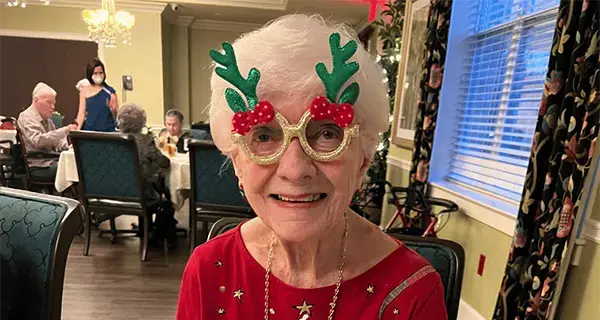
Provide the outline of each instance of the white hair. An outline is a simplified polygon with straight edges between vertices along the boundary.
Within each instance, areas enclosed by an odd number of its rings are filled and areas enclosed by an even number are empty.
[[[325,94],[325,88],[315,70],[316,63],[323,62],[328,70],[332,70],[332,59],[329,38],[332,33],[340,33],[342,46],[351,40],[355,40],[359,48],[350,60],[358,62],[360,69],[346,85],[354,80],[360,85],[360,95],[354,106],[355,112],[355,123],[360,124],[360,134],[364,155],[371,160],[376,148],[380,133],[388,130],[389,99],[387,95],[387,84],[384,83],[385,75],[372,56],[361,45],[353,30],[341,24],[330,25],[319,15],[310,16],[299,14],[294,14],[282,17],[271,22],[262,28],[244,35],[232,43],[240,72],[245,78],[251,68],[255,67],[262,73],[257,90],[258,100],[268,100],[273,103],[275,110],[281,110],[287,108],[302,108],[307,109],[310,103],[316,96]],[[224,95],[225,89],[233,86],[221,78],[213,71],[211,82],[212,93],[210,108],[210,122],[213,140],[221,151],[229,155],[236,148],[231,139],[232,118],[233,112],[228,106]]]
[[[38,82],[40,83],[37,83],[33,90],[32,94],[32,98],[35,99],[41,97],[39,96],[48,95],[56,96],[57,94],[55,90],[48,85],[42,82]]]

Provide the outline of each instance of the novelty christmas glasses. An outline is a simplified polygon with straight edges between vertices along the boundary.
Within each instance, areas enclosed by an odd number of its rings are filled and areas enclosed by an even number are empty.
[[[220,66],[215,69],[216,74],[230,83],[244,95],[245,99],[235,90],[229,87],[225,91],[226,102],[234,114],[232,121],[232,139],[256,164],[267,165],[277,162],[283,155],[294,137],[297,137],[304,152],[311,158],[318,161],[332,161],[342,154],[347,148],[353,137],[358,137],[359,125],[352,124],[354,117],[353,106],[359,97],[359,84],[354,82],[342,89],[343,85],[360,69],[357,62],[346,62],[356,53],[357,45],[353,39],[343,46],[340,45],[340,35],[334,32],[329,39],[333,64],[333,68],[330,74],[323,63],[316,64],[316,71],[325,88],[326,97],[316,97],[297,124],[291,124],[280,112],[275,112],[270,102],[258,100],[256,91],[260,76],[260,71],[252,67],[246,79],[240,73],[233,48],[230,43],[223,43],[224,54],[211,49],[210,56]]]

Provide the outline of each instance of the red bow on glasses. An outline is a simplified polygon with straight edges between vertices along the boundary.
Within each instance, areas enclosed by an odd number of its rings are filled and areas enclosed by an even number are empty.
[[[242,112],[236,112],[233,117],[232,121],[233,129],[232,131],[241,135],[244,135],[250,131],[253,125],[260,123],[265,125],[274,119],[274,110],[272,105],[267,101],[261,101],[256,104],[253,110]]]
[[[349,103],[345,103],[339,104],[331,103],[326,97],[320,96],[314,99],[310,106],[311,118],[316,121],[327,120],[333,120],[338,126],[343,128],[348,126],[353,122],[354,113],[353,106]]]

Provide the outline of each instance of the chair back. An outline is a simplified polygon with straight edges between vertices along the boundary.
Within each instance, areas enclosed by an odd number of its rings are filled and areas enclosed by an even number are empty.
[[[2,290],[0,306],[2,312],[0,319],[45,319],[60,320],[64,275],[67,257],[71,243],[82,223],[82,215],[80,204],[75,200],[8,188],[0,186],[0,238],[2,243],[0,247]]]
[[[215,222],[212,226],[208,234],[207,241],[211,240],[217,236],[235,228],[240,224],[248,219],[236,217],[225,217],[227,218],[222,218]]]
[[[461,245],[452,241],[443,239],[427,237],[427,238],[411,236],[395,233],[387,233],[401,241],[408,247],[429,261],[429,262],[439,274],[444,287],[444,291],[447,311],[449,320],[456,320],[458,316],[458,310],[462,286],[465,258],[464,250]]]
[[[56,128],[62,128],[63,126],[63,124],[64,116],[57,112],[54,112],[50,118]]]
[[[73,145],[76,159],[79,181],[82,186],[83,195],[86,200],[93,198],[98,199],[134,202],[143,202],[142,179],[135,138],[131,135],[115,133],[109,133],[74,131],[69,136]]]
[[[249,212],[250,208],[240,193],[237,179],[232,165],[227,163],[227,159],[213,143],[208,141],[201,141],[193,140],[188,145],[189,149],[191,170],[191,187],[192,191],[190,204],[196,204],[205,208],[235,212],[244,211]]]
[[[209,123],[205,123],[199,122],[197,123],[193,123],[191,126],[190,132],[190,136],[194,139],[199,140],[212,140],[210,125]]]
[[[32,179],[31,178],[27,153],[20,128],[17,121],[13,121],[17,132],[16,137],[17,144],[15,145],[18,146],[15,152],[15,161],[17,161],[17,167],[22,169],[26,174],[26,178],[27,188],[31,189],[30,183]]]

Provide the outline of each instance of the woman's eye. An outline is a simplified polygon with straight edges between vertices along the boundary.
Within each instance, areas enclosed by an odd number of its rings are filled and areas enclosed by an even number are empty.
[[[330,130],[324,130],[321,134],[323,138],[328,139],[335,139],[336,137],[336,133]]]
[[[324,139],[328,140],[339,139],[341,136],[341,134],[338,129],[337,131],[335,128],[323,128],[320,132],[318,136]]]
[[[260,134],[259,136],[258,134],[257,140],[260,142],[269,142],[271,139],[270,135],[266,134]]]
[[[264,127],[261,127],[257,128],[251,133],[252,141],[256,143],[263,143],[272,142],[275,138],[276,140],[276,134],[272,129]]]

